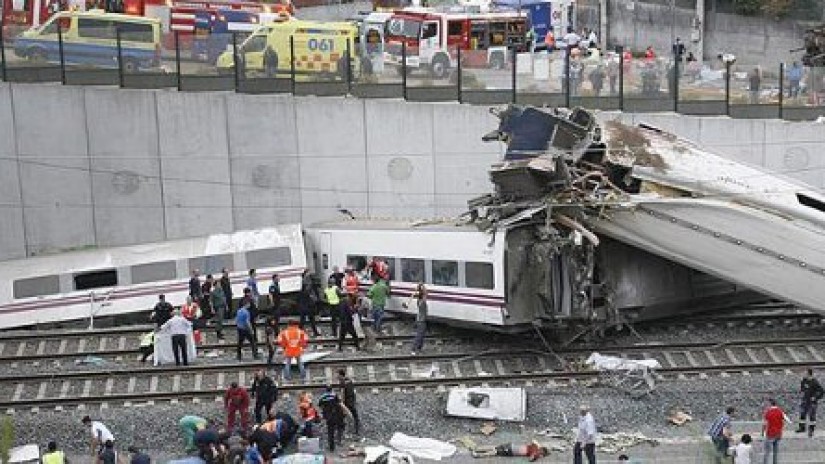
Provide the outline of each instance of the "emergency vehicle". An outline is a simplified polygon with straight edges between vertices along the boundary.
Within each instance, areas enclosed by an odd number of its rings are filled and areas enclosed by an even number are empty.
[[[356,74],[360,68],[359,60],[353,58],[358,56],[359,38],[359,29],[354,22],[321,22],[292,19],[263,26],[251,35],[238,48],[238,55],[244,66],[244,71],[263,73],[270,70],[277,74],[289,74],[291,70],[290,60],[294,52],[295,74],[331,73],[342,76],[345,71],[345,55],[349,47],[353,60],[352,72]],[[233,72],[234,66],[233,50],[227,50],[216,60],[219,74],[229,74]],[[295,48],[291,50],[290,37]]]
[[[447,77],[450,69],[457,66],[457,48],[462,50],[462,65],[473,67],[483,67],[504,68],[508,62],[509,50],[526,51],[527,18],[517,12],[465,13],[461,12],[441,12],[428,9],[410,8],[394,13],[387,25],[387,51],[385,57],[388,64],[401,70],[403,50],[406,46],[406,64],[409,73],[417,69],[428,70],[434,78]]]
[[[204,61],[214,64],[218,56],[226,50],[228,45],[232,43],[233,34],[239,43],[258,28],[260,24],[271,22],[274,18],[273,14],[259,13],[246,10],[238,10],[221,8],[214,12],[206,10],[198,11],[195,16],[194,33],[192,44],[192,59],[200,61]]]

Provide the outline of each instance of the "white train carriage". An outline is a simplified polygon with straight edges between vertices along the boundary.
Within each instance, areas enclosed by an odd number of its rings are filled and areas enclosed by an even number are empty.
[[[319,224],[307,228],[306,237],[315,273],[325,283],[336,265],[342,270],[351,265],[362,277],[362,291],[370,285],[365,272],[370,259],[379,258],[389,264],[392,295],[388,303],[388,310],[415,314],[416,305],[401,306],[409,299],[419,281],[428,285],[429,317],[450,323],[491,328],[510,328],[531,323],[535,317],[529,306],[522,306],[522,310],[515,310],[508,303],[506,271],[507,231],[499,231],[492,234],[481,232],[476,227],[434,222],[423,223],[359,219]]]
[[[109,316],[146,310],[153,307],[159,294],[164,294],[170,303],[177,306],[185,301],[191,270],[200,269],[202,280],[208,273],[219,279],[223,268],[230,270],[234,297],[241,296],[250,269],[256,269],[260,292],[264,295],[274,272],[280,276],[282,294],[296,292],[300,289],[302,272],[307,268],[301,225],[283,225],[278,227],[140,245],[79,251],[3,262],[0,268],[0,329],[93,317]]]

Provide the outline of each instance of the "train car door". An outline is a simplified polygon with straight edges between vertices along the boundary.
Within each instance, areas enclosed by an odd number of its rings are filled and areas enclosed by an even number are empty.
[[[332,250],[332,238],[330,232],[319,232],[317,239],[316,247],[313,253],[314,264],[315,268],[315,273],[321,280],[321,282],[326,282],[326,280],[331,273],[330,257]]]

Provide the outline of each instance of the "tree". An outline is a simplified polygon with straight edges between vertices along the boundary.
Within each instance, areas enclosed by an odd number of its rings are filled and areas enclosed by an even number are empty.
[[[14,423],[11,417],[5,414],[0,420],[0,460],[4,463],[8,463],[10,458],[9,454],[11,449],[14,445],[15,439],[15,430]]]

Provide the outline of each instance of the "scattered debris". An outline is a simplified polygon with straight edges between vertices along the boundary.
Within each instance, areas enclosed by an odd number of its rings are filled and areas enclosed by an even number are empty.
[[[440,374],[440,369],[437,363],[432,363],[432,365],[425,369],[420,371],[418,370],[412,370],[410,375],[414,378],[431,378],[442,377],[441,372]]]
[[[692,416],[680,410],[675,410],[671,412],[667,420],[672,424],[677,426],[681,426],[690,421],[692,421]]]
[[[396,451],[384,446],[376,446],[366,447],[364,450],[365,453],[364,464],[414,464],[413,458],[408,454]]]
[[[366,452],[364,448],[359,448],[351,444],[348,449],[340,454],[340,457],[345,458],[357,457],[366,456]]]
[[[470,436],[464,436],[454,440],[452,441],[456,443],[471,451],[475,449],[478,445]]]
[[[444,458],[452,456],[456,453],[457,449],[455,445],[435,439],[409,436],[399,432],[395,432],[389,441],[389,445],[403,453],[407,453],[419,458],[439,461]]]
[[[332,352],[328,352],[322,351],[324,352],[316,352],[306,353],[301,356],[301,360],[302,360],[304,364],[310,363],[326,357],[332,354]],[[292,359],[292,365],[297,367],[297,359]]]
[[[477,387],[475,388],[455,388],[451,389],[448,396],[446,412],[447,416],[465,417],[478,419],[497,420],[520,422],[524,421],[526,417],[526,394],[523,388],[489,388]]]
[[[492,435],[497,429],[496,425],[494,423],[490,422],[484,422],[480,428],[480,431],[483,435],[488,436]]]
[[[658,440],[650,438],[640,433],[634,433],[618,432],[613,434],[601,434],[597,442],[597,448],[601,451],[609,454],[613,454],[641,444],[647,443],[654,447],[659,444]]]
[[[595,352],[586,359],[586,364],[599,371],[599,382],[625,392],[637,399],[652,392],[655,388],[654,370],[661,367],[660,363],[654,359],[633,360],[612,356],[605,356]]]
[[[325,458],[323,454],[320,455],[303,453],[296,453],[284,456],[272,460],[272,464],[325,464]]]
[[[77,365],[88,365],[101,366],[107,364],[105,360],[99,357],[89,355],[81,359],[76,360],[75,363]]]

